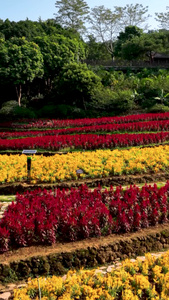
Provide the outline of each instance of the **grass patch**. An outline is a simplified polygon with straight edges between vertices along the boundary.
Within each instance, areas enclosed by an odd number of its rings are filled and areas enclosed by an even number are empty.
[[[16,200],[16,196],[14,195],[0,195],[0,202],[11,202]]]

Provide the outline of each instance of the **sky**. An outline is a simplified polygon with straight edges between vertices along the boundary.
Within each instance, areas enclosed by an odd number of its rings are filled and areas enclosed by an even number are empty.
[[[8,18],[11,21],[17,21],[29,19],[29,20],[36,21],[40,18],[44,21],[51,18],[54,18],[54,13],[58,12],[55,6],[55,0],[0,0],[0,19],[4,20]],[[148,13],[153,16],[149,20],[149,29],[159,29],[158,23],[154,20],[155,12],[166,12],[166,6],[169,6],[169,0],[129,0],[86,0],[86,2],[90,8],[97,6],[104,5],[105,8],[109,8],[113,10],[114,6],[119,6],[123,7],[127,4],[134,4],[138,3],[144,6],[148,6],[149,10]]]

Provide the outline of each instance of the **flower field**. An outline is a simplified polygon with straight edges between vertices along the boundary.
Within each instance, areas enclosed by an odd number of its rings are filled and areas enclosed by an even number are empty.
[[[142,300],[146,299],[153,300],[168,300],[169,294],[169,251],[160,258],[156,259],[149,254],[146,254],[146,258],[144,262],[142,262],[138,259],[134,262],[130,262],[130,260],[125,260],[120,269],[116,269],[105,275],[99,273],[95,274],[95,270],[85,271],[84,269],[77,272],[73,271],[69,271],[65,280],[60,277],[53,276],[48,278],[29,279],[27,287],[14,291],[14,300],[23,299],[27,300],[39,298],[39,285],[41,289],[41,299],[44,300],[50,299],[67,300],[73,299],[96,300],[94,299],[103,300]]]
[[[0,253],[4,254],[21,247],[53,245],[57,243],[82,242],[88,238],[100,238],[104,236],[130,234],[146,228],[165,226],[169,223],[169,182],[159,189],[156,184],[152,185],[146,184],[141,188],[134,185],[124,189],[120,186],[104,188],[100,186],[92,190],[84,184],[76,188],[64,189],[62,185],[66,182],[91,179],[126,177],[132,175],[142,176],[144,174],[159,174],[168,175],[169,165],[169,112],[159,114],[148,114],[94,119],[60,120],[22,120],[17,123],[8,123],[0,124],[0,151],[4,151],[0,156],[0,185],[15,183],[25,183],[27,179],[27,156],[23,154],[12,154],[14,150],[19,151],[26,149],[37,149],[37,154],[32,156],[31,179],[29,183],[34,184],[52,183],[57,187],[50,191],[42,189],[31,191],[16,195],[16,201],[9,205],[0,221]],[[42,278],[30,280],[26,288],[15,291],[14,300],[25,299],[38,299],[39,285],[40,282],[42,300],[53,299],[63,300],[70,299],[100,299],[128,300],[155,299],[164,300],[169,298],[168,275],[168,263],[169,251],[163,258],[156,260],[147,253],[145,262],[137,261],[131,264],[127,259],[124,263],[122,268],[104,276],[90,271],[69,272],[65,281],[58,277]],[[46,156],[42,154],[38,155],[38,151],[44,152],[53,151]],[[83,170],[81,174],[76,174],[79,169]],[[63,189],[57,188],[58,183]],[[10,131],[4,131],[10,126]],[[54,153],[61,150],[63,153]]]
[[[16,203],[12,203],[8,208],[0,222],[0,252],[6,251],[14,247],[30,246],[36,244],[52,244],[58,241],[72,241],[79,240],[91,237],[97,237],[107,235],[113,233],[120,233],[133,232],[151,226],[168,222],[169,218],[169,205],[168,201],[169,191],[169,181],[165,186],[158,189],[156,185],[152,186],[145,185],[140,189],[136,186],[132,186],[124,191],[121,187],[106,189],[97,188],[92,191],[86,186],[82,186],[77,189],[73,188],[69,191],[64,189],[62,190],[57,189],[55,192],[38,190],[30,192],[25,192],[23,195],[17,194],[16,199]]]
[[[66,148],[71,148],[68,150],[84,150],[107,149],[113,149],[119,147],[127,147],[153,144],[157,144],[169,141],[169,132],[161,132],[159,133],[155,133],[123,134],[116,134],[98,135],[90,134],[80,135],[78,134],[74,135],[48,136],[24,138],[20,139],[4,140],[0,140],[0,150],[12,150],[33,149],[42,149],[52,151],[57,151],[62,150]]]
[[[52,128],[71,127],[84,126],[109,124],[114,123],[126,123],[133,122],[146,121],[157,120],[155,121],[162,120],[168,120],[169,118],[169,113],[165,112],[167,113],[150,113],[144,114],[115,117],[90,118],[71,120],[53,120],[55,119],[36,120],[24,119],[19,122],[15,123],[16,122],[10,122],[0,123],[0,127],[4,127],[8,128],[12,127],[14,129],[21,129],[42,128]]]
[[[27,126],[29,125],[38,127],[44,130],[13,131],[0,131],[0,151],[9,150],[15,150],[32,149],[48,151],[58,151],[68,149],[68,151],[85,150],[112,149],[120,147],[143,146],[154,144],[158,144],[167,143],[169,139],[169,119],[168,121],[169,115],[167,112],[162,114],[156,114],[138,115],[125,117],[121,117],[90,119],[72,120],[65,120],[65,124],[74,127],[59,128],[54,130],[48,129],[45,130],[45,126],[50,123],[54,125],[63,126],[64,120],[62,121],[55,120],[47,121],[42,120],[32,123],[31,122],[22,126]],[[75,128],[75,120],[76,121],[76,127]],[[78,128],[77,126],[81,124]]]
[[[76,172],[77,169],[83,169],[84,174],[79,175],[83,178],[100,178],[114,175],[146,173],[156,173],[160,171],[168,172],[169,160],[169,145],[161,146],[149,148],[136,148],[134,147],[128,150],[100,150],[85,152],[75,152],[62,155],[56,154],[55,155],[46,157],[42,155],[38,156],[34,155],[32,158],[32,166],[31,177],[32,183],[41,182],[58,182],[68,180],[74,180],[78,178]],[[27,172],[26,164],[27,160],[26,155],[22,154],[23,155],[0,155],[0,183],[20,181],[26,180]]]
[[[80,127],[72,127],[54,130],[29,131],[11,132],[0,132],[0,138],[4,139],[9,138],[26,137],[37,136],[56,135],[86,133],[94,133],[101,132],[99,133],[110,132],[132,132],[149,131],[147,132],[156,131],[167,131],[169,128],[169,120],[164,120],[162,121],[147,121],[134,123],[110,124],[96,125]]]

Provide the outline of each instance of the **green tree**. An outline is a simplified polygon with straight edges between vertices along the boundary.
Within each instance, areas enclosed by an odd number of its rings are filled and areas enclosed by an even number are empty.
[[[118,38],[117,36],[117,41],[115,42],[114,49],[114,56],[117,57],[121,57],[122,55],[121,50],[122,52],[122,47],[124,43],[131,40],[135,37],[137,36],[140,37],[143,32],[144,31],[136,26],[127,26],[125,29],[125,31],[120,32]],[[136,48],[134,51],[135,52]]]
[[[27,19],[23,21],[16,22],[12,21],[10,21],[7,19],[4,21],[0,22],[0,31],[3,35],[4,34],[6,40],[7,40],[13,37],[22,37],[24,36],[28,41],[32,41],[32,38],[35,36],[39,35],[43,35],[43,31],[44,31],[40,23],[41,22],[32,21]]]
[[[146,27],[145,23],[149,17],[147,14],[148,6],[145,7],[141,4],[132,5],[134,4],[128,4],[124,7],[115,6],[113,10],[106,8],[102,5],[103,6],[97,6],[91,9],[90,19],[91,27],[91,32],[100,40],[106,44],[108,52],[113,56],[114,48],[114,43],[117,36],[120,30],[125,29],[125,27],[132,26]]]
[[[124,7],[121,7],[115,6],[115,13],[120,15],[120,18],[119,23],[122,29],[128,26],[132,26],[143,27],[143,29],[147,29],[147,21],[150,16],[151,15],[147,14],[148,10],[148,6],[144,7],[142,4],[137,4],[128,4]]]
[[[85,21],[87,20],[89,12],[89,8],[87,4],[84,0],[57,0],[55,4],[55,5],[58,10],[56,14],[56,22],[67,28],[71,28],[75,31],[79,32],[83,32],[85,29]]]
[[[91,9],[90,20],[91,26],[91,30],[92,34],[96,37],[98,41],[102,41],[106,47],[108,52],[112,55],[113,55],[113,50],[114,41],[116,36],[119,31],[119,22],[120,14],[116,13],[115,13],[110,9],[108,9],[103,6],[97,6]]]
[[[8,81],[13,83],[16,89],[17,96],[18,100],[18,105],[21,106],[22,86],[31,82],[37,77],[43,77],[43,58],[39,46],[33,42],[29,42],[24,38],[14,38],[8,41],[2,40],[0,42],[0,76],[2,76]]]
[[[87,46],[87,59],[90,60],[96,61],[97,60],[111,60],[111,56],[110,53],[108,53],[105,43],[101,42],[97,42],[95,37],[93,35],[89,35],[88,37],[88,41],[86,42]]]
[[[121,49],[121,58],[129,60],[141,58],[142,59],[148,59],[151,64],[153,61],[154,56],[157,52],[162,53],[166,52],[166,47],[168,44],[168,40],[167,42],[166,35],[162,32],[152,32],[148,33],[145,33],[140,36],[136,36],[131,39],[128,40],[122,44]]]
[[[169,28],[169,11],[165,11],[167,12],[155,13],[156,18],[154,19],[158,22],[159,22],[160,27],[163,29],[164,29],[168,30]],[[166,8],[167,9],[169,9],[168,5]]]
[[[87,103],[90,101],[91,97],[96,89],[98,89],[102,86],[100,77],[96,75],[93,71],[89,70],[86,64],[77,63],[73,62],[73,63],[66,64],[63,68],[61,73],[60,74],[58,86],[59,91],[62,96],[67,103],[68,104],[75,105],[86,110],[87,108]]]
[[[82,41],[75,38],[69,38],[59,34],[57,34],[50,36],[36,37],[34,40],[39,46],[40,47],[44,62],[44,77],[46,84],[48,90],[51,90],[53,81],[59,74],[65,64],[76,61],[77,62],[85,59],[85,45]]]

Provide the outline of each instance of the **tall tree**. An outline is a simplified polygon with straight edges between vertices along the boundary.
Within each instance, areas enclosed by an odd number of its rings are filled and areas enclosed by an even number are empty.
[[[93,91],[100,89],[102,85],[101,82],[101,78],[94,73],[93,71],[89,70],[86,64],[84,64],[73,62],[74,63],[65,64],[59,76],[58,87],[59,92],[67,103],[72,105],[72,103],[78,107],[80,107],[86,110],[88,102],[90,102],[92,94],[95,92]]]
[[[6,40],[7,40],[13,37],[23,37],[23,36],[29,41],[31,41],[33,37],[39,35],[43,35],[43,29],[40,22],[32,21],[27,19],[23,21],[16,22],[12,21],[10,21],[7,19],[4,21],[0,22],[0,32],[4,34]]]
[[[146,22],[150,16],[151,15],[147,14],[148,10],[148,6],[144,7],[142,4],[137,4],[128,4],[124,7],[121,7],[115,6],[115,13],[120,15],[119,23],[122,29],[128,26],[135,26],[140,27],[144,29],[147,29],[148,26]]]
[[[87,46],[87,60],[95,61],[98,60],[103,60],[101,61],[108,60],[106,61],[111,60],[111,56],[108,52],[104,43],[99,41],[97,42],[95,37],[93,35],[89,35],[88,37],[88,41],[86,42]]]
[[[165,11],[167,12],[155,13],[156,17],[155,20],[160,23],[161,24],[159,24],[161,28],[169,30],[169,11]],[[166,8],[167,9],[169,9],[168,5]]]
[[[2,40],[0,42],[0,76],[3,76],[5,78],[15,86],[18,100],[18,105],[21,106],[22,86],[28,83],[33,81],[37,77],[43,77],[43,57],[41,53],[40,49],[38,45],[32,42],[28,42],[25,38],[14,38],[8,41]]]
[[[127,41],[129,41],[133,39],[133,38],[137,36],[140,37],[142,33],[143,35],[143,30],[139,28],[136,26],[127,26],[124,31],[121,31],[118,36],[114,46],[114,56],[117,57],[121,57],[122,55],[121,51],[122,51],[123,44]]]
[[[112,56],[113,52],[113,44],[116,36],[119,31],[119,19],[121,15],[122,14],[116,13],[112,13],[114,12],[110,9],[105,8],[102,4],[102,6],[97,6],[91,9],[90,19],[91,27],[91,32],[92,32],[95,37],[96,35],[97,40],[102,41],[106,46],[108,51]]]
[[[167,49],[168,45],[168,41],[165,34],[162,32],[151,32],[149,33],[145,33],[140,36],[136,36],[124,42],[121,47],[121,57],[125,59],[130,60],[139,58],[146,59],[148,58],[150,64],[153,62],[154,56],[157,52],[161,53],[165,53]]]
[[[141,4],[129,5],[128,3],[125,7],[115,6],[114,10],[108,9],[103,6],[97,6],[91,9],[90,24],[91,22],[91,31],[96,37],[107,45],[107,49],[109,53],[113,56],[114,48],[114,42],[116,38],[119,31],[124,30],[128,26],[135,26],[144,27],[144,30],[147,25],[145,23],[150,15],[147,15],[148,10],[148,6],[145,7]]]
[[[34,40],[39,46],[43,55],[44,63],[44,77],[46,84],[47,90],[50,91],[52,87],[52,83],[55,77],[57,77],[59,73],[65,64],[76,61],[77,62],[80,60],[84,60],[85,58],[85,44],[79,38],[79,40],[75,38],[69,38],[59,34],[58,34],[53,35],[40,37],[36,37]]]
[[[60,24],[64,27],[73,29],[73,30],[81,33],[82,32],[85,30],[85,21],[87,20],[89,12],[89,8],[87,4],[84,0],[57,0],[55,4],[55,5],[58,10],[56,14],[56,22]]]

